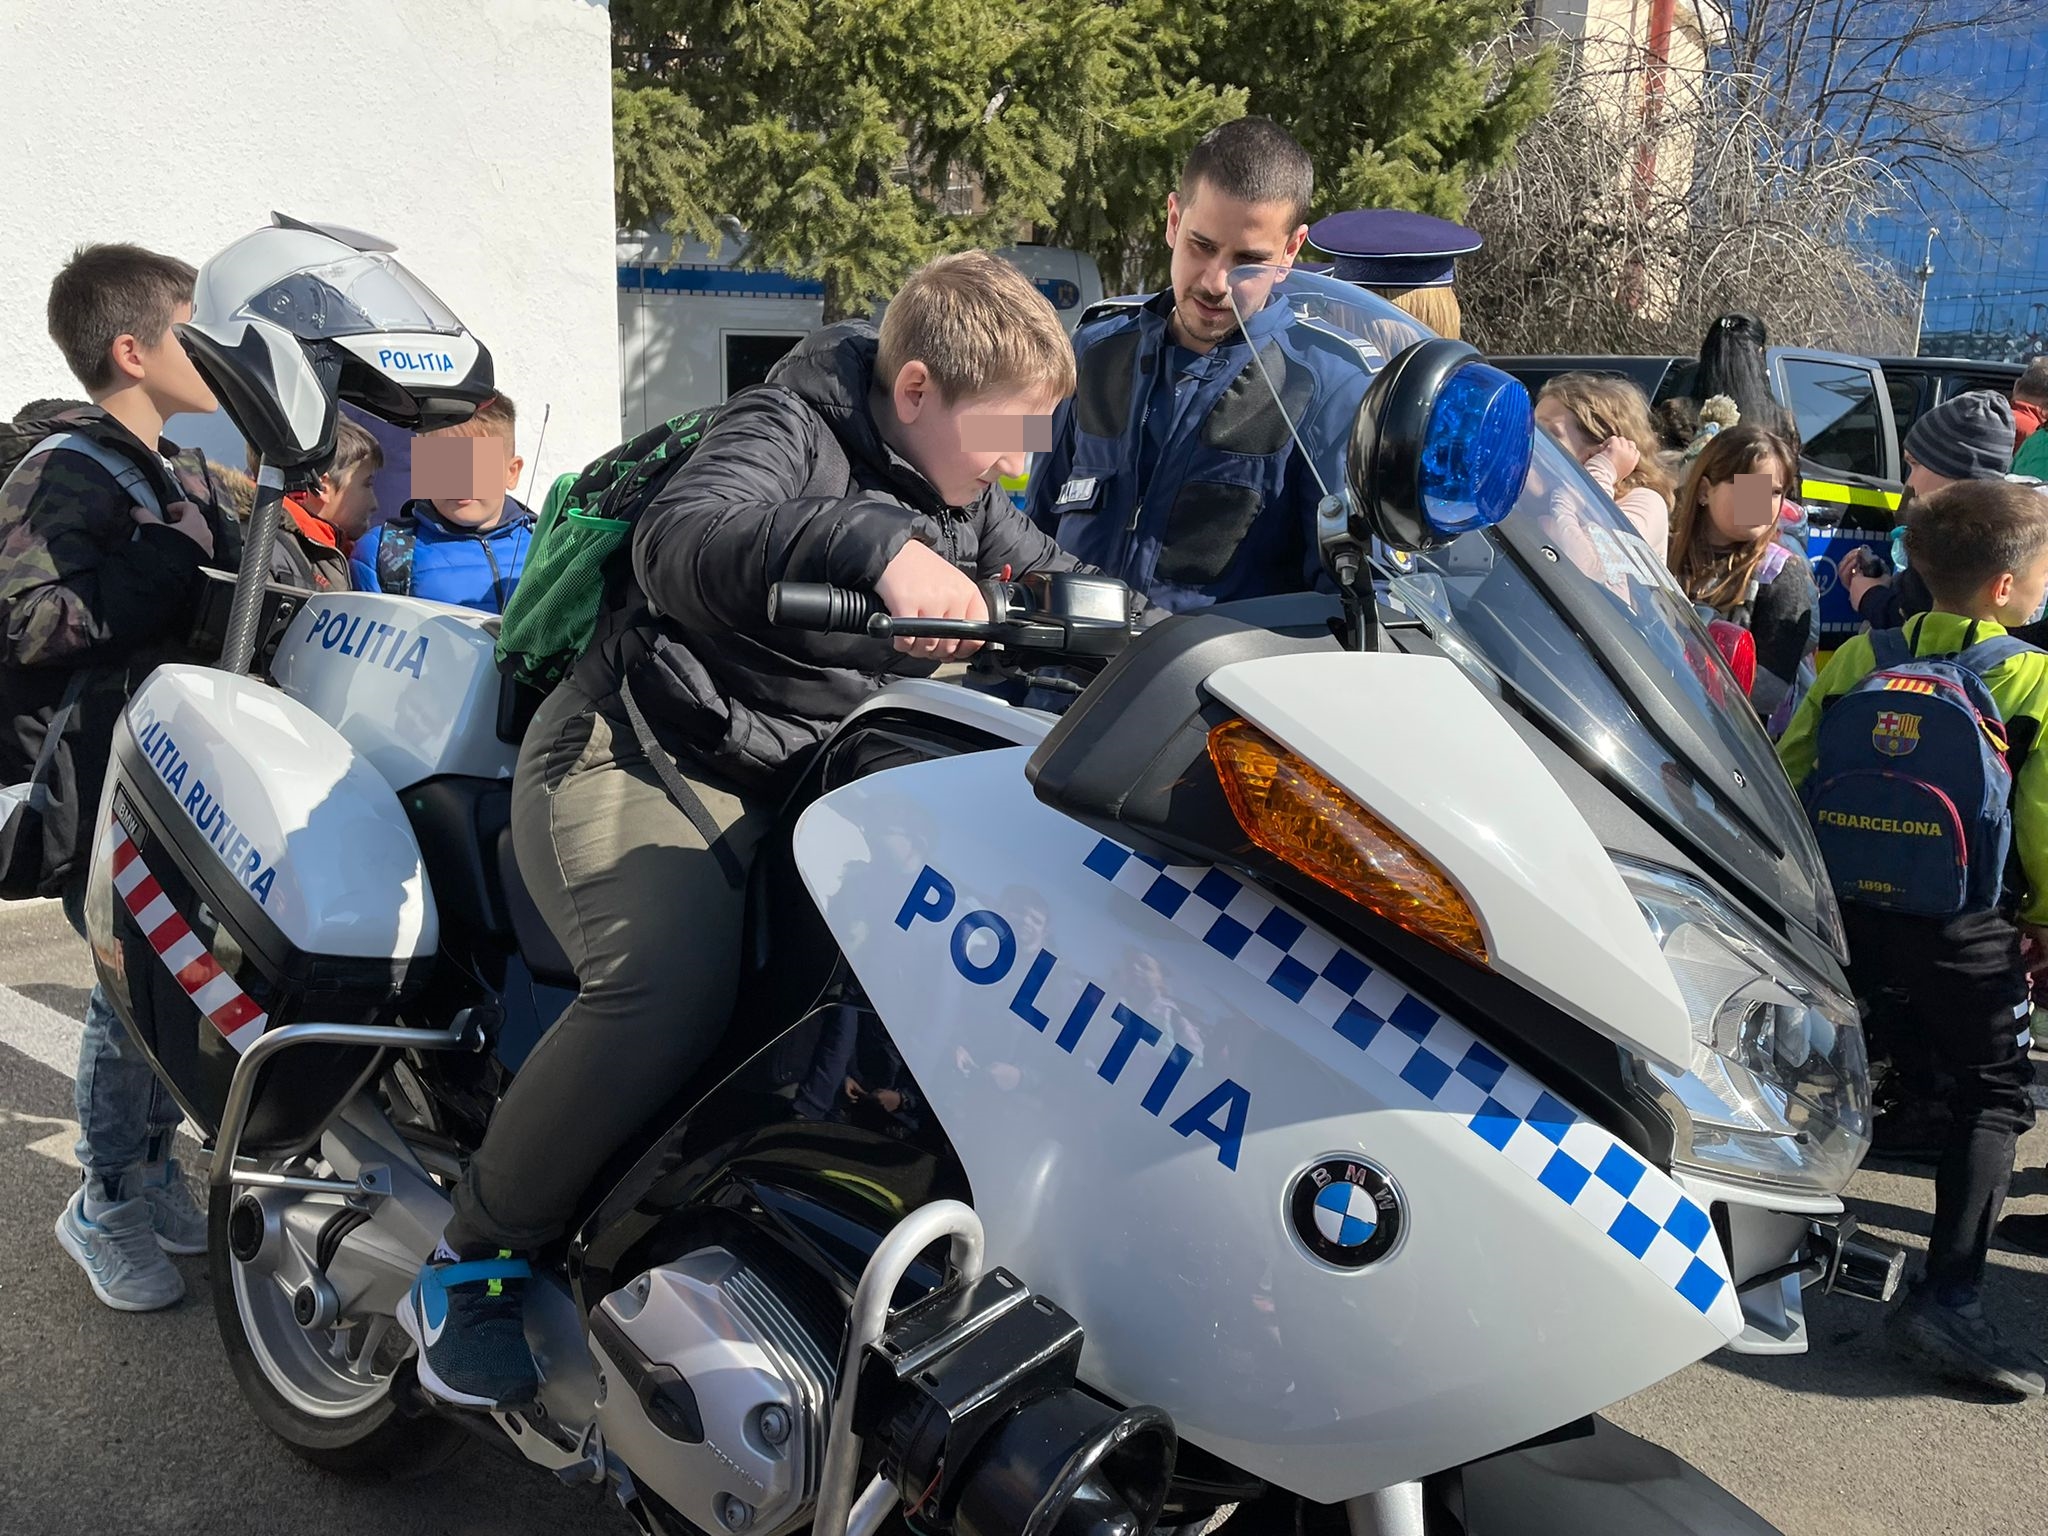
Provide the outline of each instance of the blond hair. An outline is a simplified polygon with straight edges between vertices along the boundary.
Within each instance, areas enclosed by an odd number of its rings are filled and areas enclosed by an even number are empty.
[[[977,249],[936,258],[912,276],[888,306],[881,324],[876,376],[883,389],[891,387],[904,366],[913,361],[924,364],[941,396],[950,404],[1000,394],[1066,397],[1076,387],[1073,345],[1050,303],[1013,264]]]
[[[1689,599],[1723,612],[1743,602],[1749,585],[1780,529],[1776,516],[1744,544],[1723,548],[1716,546],[1706,503],[1710,488],[1775,463],[1778,479],[1788,486],[1798,486],[1797,458],[1789,444],[1774,433],[1755,425],[1737,425],[1712,436],[1693,463],[1680,489],[1672,520],[1669,567]]]
[[[1639,458],[1636,467],[1614,487],[1617,496],[1637,488],[1648,488],[1664,500],[1667,510],[1673,505],[1674,480],[1662,461],[1662,440],[1651,418],[1648,402],[1642,391],[1626,379],[1580,371],[1558,374],[1542,385],[1537,402],[1553,401],[1566,408],[1597,445],[1615,436],[1627,439],[1637,447]]]
[[[1422,287],[1402,288],[1375,288],[1371,290],[1440,336],[1449,339],[1461,339],[1462,317],[1460,305],[1453,288],[1447,284]]]
[[[516,449],[516,407],[510,397],[501,393],[492,396],[477,407],[473,415],[464,421],[422,435],[431,436],[502,437]]]

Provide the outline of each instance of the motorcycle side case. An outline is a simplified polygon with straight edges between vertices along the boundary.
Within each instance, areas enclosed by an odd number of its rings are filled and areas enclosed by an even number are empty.
[[[86,894],[88,933],[104,992],[186,1111],[210,1133],[217,1128],[241,1051],[264,1031],[299,1022],[384,1023],[397,1001],[424,982],[438,943],[438,918],[416,840],[391,788],[323,719],[261,681],[202,667],[169,665],[146,679],[116,729]],[[265,1067],[241,1145],[250,1153],[278,1156],[304,1148],[376,1065],[376,1052],[358,1048],[300,1047]]]

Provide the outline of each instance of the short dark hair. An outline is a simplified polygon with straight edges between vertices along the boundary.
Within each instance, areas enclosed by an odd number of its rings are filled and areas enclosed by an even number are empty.
[[[2029,485],[1999,480],[1963,480],[1947,486],[1916,503],[1907,523],[1904,538],[1908,566],[1919,572],[1939,605],[1961,603],[2007,572],[2018,572],[2048,552],[2048,495]]]
[[[12,418],[15,423],[26,423],[48,419],[75,410],[87,408],[90,402],[60,398],[43,398],[27,402]]]
[[[2011,388],[2011,395],[2015,400],[2024,399],[2031,403],[2048,406],[2048,358],[2036,358],[2029,363]]]
[[[1183,167],[1178,191],[1183,202],[1193,199],[1197,182],[1206,182],[1223,195],[1248,203],[1283,203],[1290,208],[1289,224],[1299,224],[1306,216],[1315,193],[1313,161],[1292,135],[1270,118],[1250,116],[1237,119],[1214,128],[1197,143]]]
[[[179,305],[192,302],[197,273],[189,263],[130,244],[81,245],[53,280],[47,303],[48,330],[73,374],[88,391],[104,390],[115,381],[109,350],[118,337],[131,334],[147,345],[161,339]]]

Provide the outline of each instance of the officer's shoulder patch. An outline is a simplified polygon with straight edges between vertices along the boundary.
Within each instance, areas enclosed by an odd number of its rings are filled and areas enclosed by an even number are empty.
[[[1349,363],[1362,358],[1369,367],[1376,370],[1388,361],[1386,355],[1371,339],[1353,334],[1328,324],[1317,317],[1297,314],[1293,325],[1308,346],[1341,356]]]

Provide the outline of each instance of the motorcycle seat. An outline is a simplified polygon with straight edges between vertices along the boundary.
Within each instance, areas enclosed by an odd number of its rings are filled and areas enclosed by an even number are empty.
[[[418,841],[444,929],[456,929],[487,948],[517,948],[536,980],[551,986],[574,988],[573,967],[538,911],[517,864],[510,829],[511,785],[507,780],[457,776],[432,780],[408,789],[401,799]]]

